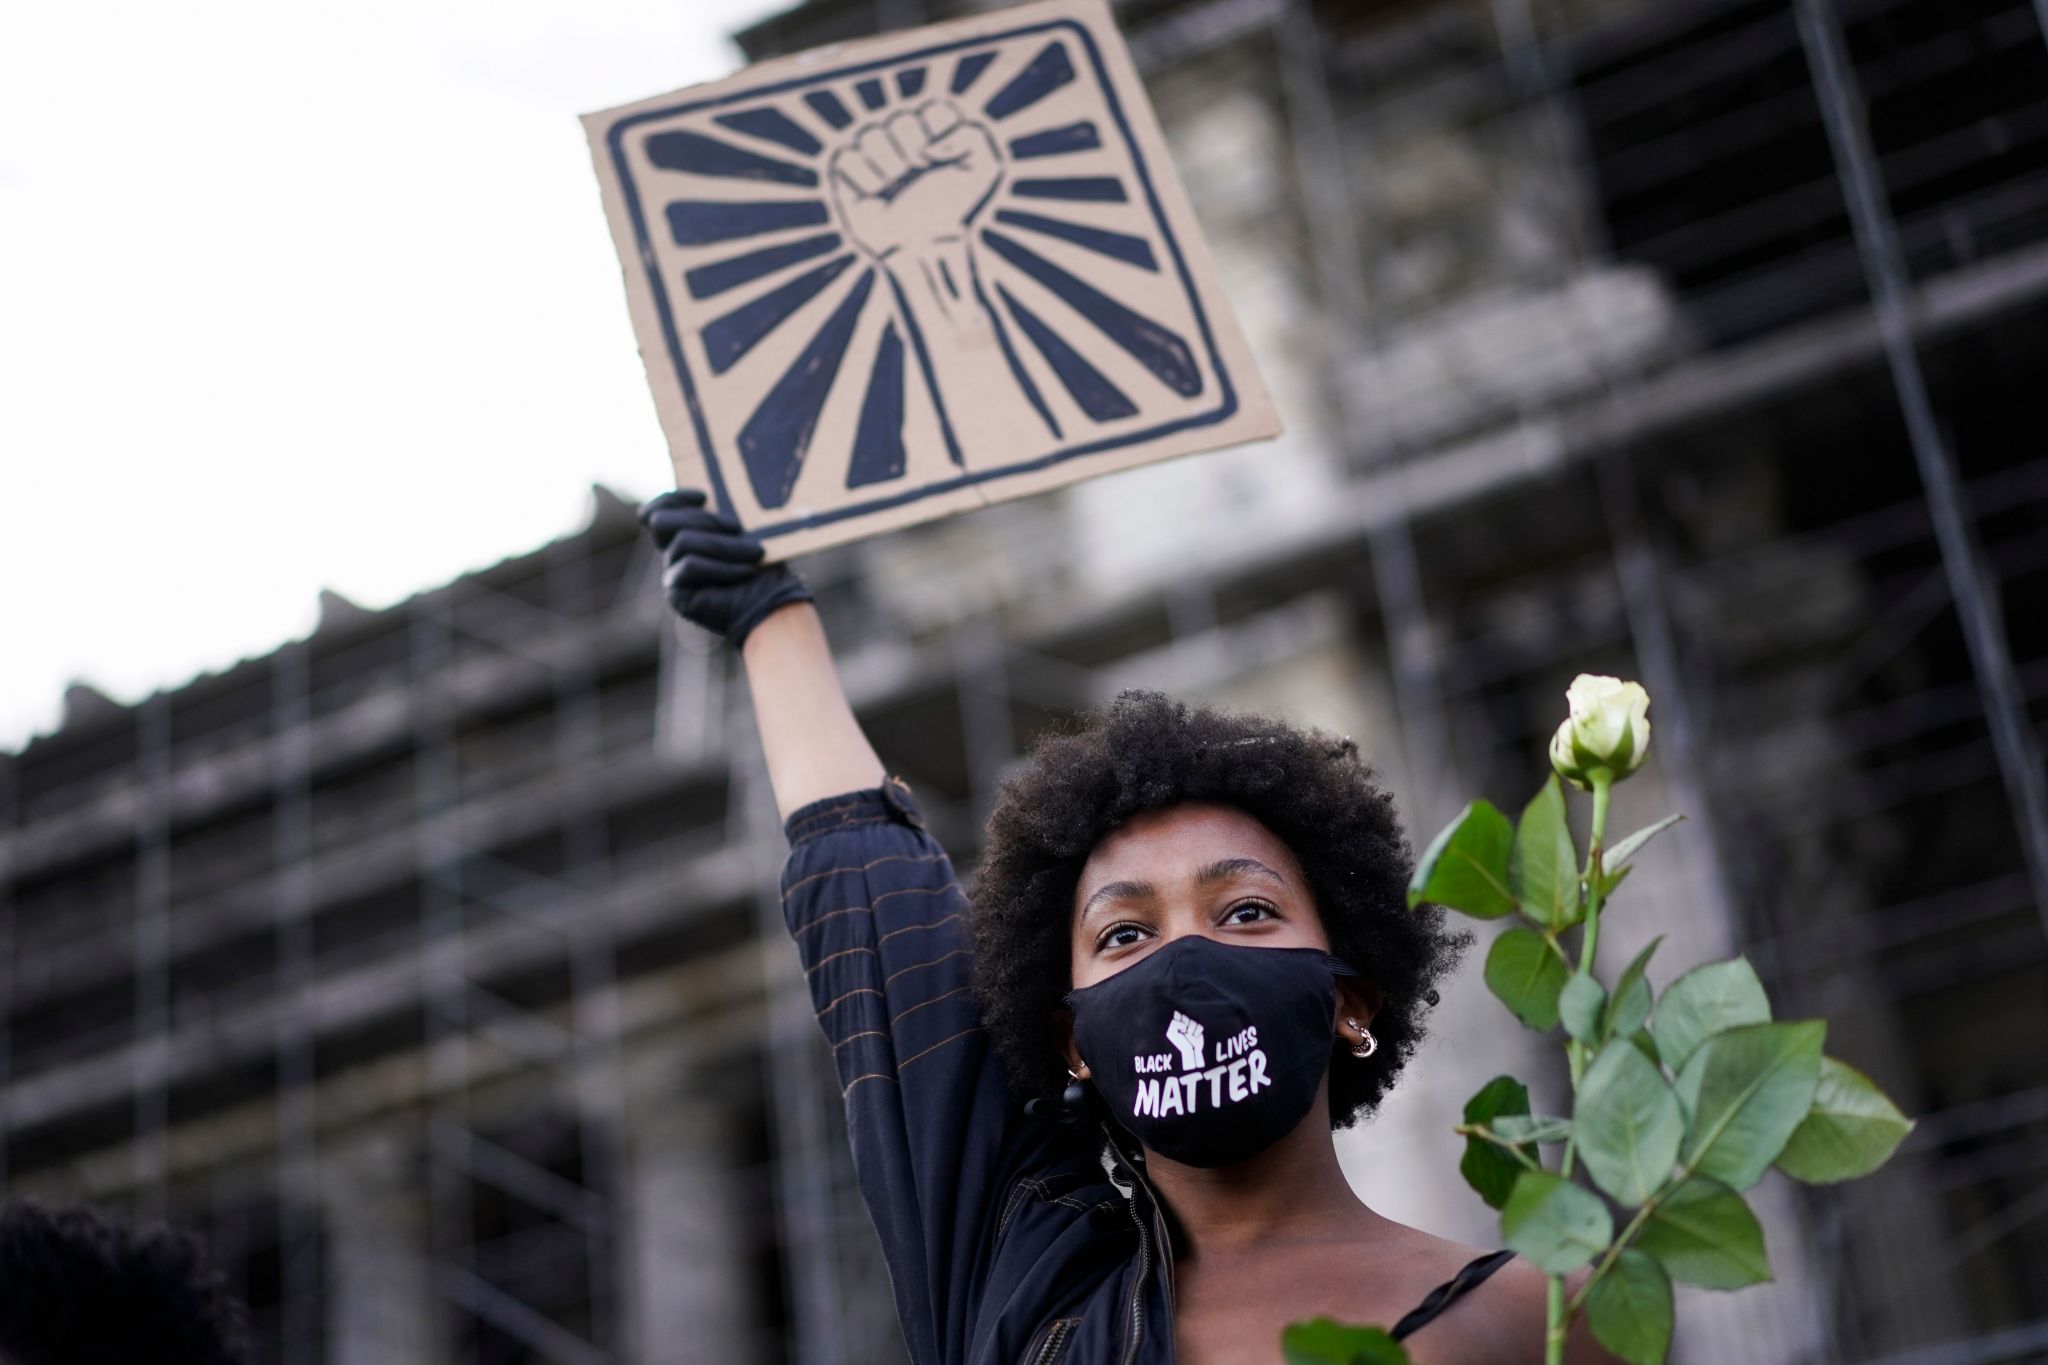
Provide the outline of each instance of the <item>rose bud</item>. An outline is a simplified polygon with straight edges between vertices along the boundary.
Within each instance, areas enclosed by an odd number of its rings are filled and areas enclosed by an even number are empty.
[[[1591,790],[1593,773],[1604,769],[1617,782],[1639,768],[1649,747],[1650,727],[1647,717],[1649,695],[1639,683],[1603,676],[1581,674],[1573,682],[1567,692],[1570,714],[1551,740],[1550,758],[1556,773],[1581,788]]]

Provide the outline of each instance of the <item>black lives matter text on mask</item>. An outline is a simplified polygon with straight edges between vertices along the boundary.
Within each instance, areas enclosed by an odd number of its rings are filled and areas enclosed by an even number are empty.
[[[1134,1056],[1132,1069],[1139,1075],[1133,1107],[1136,1116],[1159,1117],[1200,1112],[1205,1102],[1211,1110],[1244,1100],[1270,1085],[1267,1056],[1259,1046],[1256,1026],[1249,1026],[1218,1042],[1206,1057],[1203,1048],[1204,1029],[1184,1014],[1176,1013],[1166,1035],[1180,1053],[1178,1059],[1170,1052]],[[1180,1074],[1161,1074],[1173,1072],[1177,1059],[1182,1069]]]

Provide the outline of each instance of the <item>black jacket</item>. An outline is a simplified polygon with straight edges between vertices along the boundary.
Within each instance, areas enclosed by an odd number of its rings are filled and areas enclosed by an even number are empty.
[[[927,833],[908,789],[893,783],[806,806],[786,822],[792,850],[782,878],[785,917],[802,956],[817,1015],[835,1054],[856,1170],[888,1264],[904,1334],[914,1365],[1164,1365],[1172,1360],[1170,1265],[1159,1208],[1132,1162],[1106,1153],[1100,1130],[1064,1126],[1025,1115],[980,1024],[969,987],[971,959],[964,898],[946,854]]]
[[[819,802],[794,813],[785,826],[792,848],[783,876],[783,904],[820,1021],[835,1055],[856,1171],[891,1274],[900,1320],[914,1365],[1167,1365],[1173,1360],[1171,1249],[1160,1204],[1109,1125],[1058,1123],[1026,1115],[976,1017],[964,896],[945,853],[928,834],[907,787],[895,783]],[[1511,1259],[1505,1251],[1475,1259],[1390,1329],[1400,1340],[1433,1320]]]

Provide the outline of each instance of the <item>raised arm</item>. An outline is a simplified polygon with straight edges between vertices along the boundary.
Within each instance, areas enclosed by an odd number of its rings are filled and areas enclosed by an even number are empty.
[[[844,695],[821,624],[803,581],[784,565],[761,566],[762,548],[730,518],[707,509],[702,493],[686,490],[660,495],[642,508],[640,516],[668,563],[664,581],[670,602],[683,617],[727,637],[742,653],[772,786],[782,817],[825,798],[879,786],[885,773]]]
[[[777,610],[747,637],[742,652],[770,778],[781,815],[786,819],[797,810],[828,797],[881,785],[885,770],[854,715],[841,686],[818,614],[809,603],[796,603]]]
[[[886,1256],[910,1356],[919,1365],[965,1359],[976,1340],[1006,1359],[1023,1348],[1016,1325],[985,1314],[1003,1209],[1032,1171],[1042,1171],[1046,1126],[1023,1120],[973,1005],[965,900],[947,855],[928,833],[914,797],[885,774],[841,691],[823,631],[801,580],[783,566],[761,566],[761,547],[704,505],[700,494],[677,493],[657,498],[642,514],[670,566],[664,582],[679,613],[741,646],[777,801],[792,845],[782,877],[784,912],[841,1084],[856,1170]],[[1028,1183],[1043,1198],[1047,1183],[1042,1177]]]

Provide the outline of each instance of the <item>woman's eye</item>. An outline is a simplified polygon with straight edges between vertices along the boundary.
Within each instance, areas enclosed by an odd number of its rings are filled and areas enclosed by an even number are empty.
[[[1112,927],[1107,931],[1099,942],[1098,947],[1104,949],[1120,948],[1132,945],[1139,941],[1143,932],[1139,926],[1127,924]]]
[[[1225,922],[1232,924],[1246,924],[1258,922],[1271,916],[1273,912],[1272,907],[1262,902],[1248,901],[1233,906],[1226,914]]]

